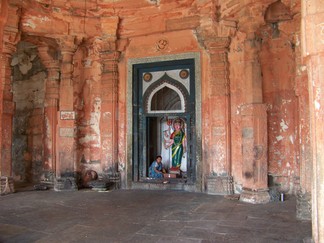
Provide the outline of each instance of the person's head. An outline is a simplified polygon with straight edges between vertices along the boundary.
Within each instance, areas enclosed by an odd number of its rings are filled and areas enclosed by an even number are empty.
[[[162,157],[159,155],[157,157],[156,155],[156,160],[159,164],[162,160]]]
[[[182,123],[181,125],[181,120],[179,119],[177,119],[175,120],[173,125],[175,130],[179,131],[181,129]]]

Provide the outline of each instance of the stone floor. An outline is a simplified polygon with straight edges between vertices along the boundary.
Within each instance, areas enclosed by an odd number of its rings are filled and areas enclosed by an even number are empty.
[[[0,242],[139,242],[261,242],[300,242],[311,237],[311,222],[297,221],[295,215],[295,197],[286,197],[287,201],[271,203],[264,205],[252,205],[233,200],[226,199],[222,196],[216,196],[178,191],[121,190],[117,191],[99,192],[88,190],[70,192],[36,191],[30,190],[0,197]]]

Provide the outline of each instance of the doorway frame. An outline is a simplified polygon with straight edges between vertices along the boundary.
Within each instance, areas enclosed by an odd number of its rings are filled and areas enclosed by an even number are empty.
[[[150,64],[162,62],[167,61],[178,61],[186,59],[194,59],[195,81],[194,85],[195,89],[195,140],[196,144],[195,165],[195,174],[194,191],[202,191],[202,164],[201,157],[202,153],[201,130],[202,125],[201,116],[201,67],[200,52],[193,52],[189,53],[162,56],[139,58],[129,59],[127,63],[127,94],[126,98],[127,120],[127,135],[126,140],[127,148],[126,157],[127,155],[126,172],[126,184],[127,188],[132,188],[134,183],[138,182],[133,180],[133,167],[134,163],[133,158],[133,150],[134,146],[133,141],[134,128],[133,113],[133,98],[135,90],[133,89],[134,67],[135,65],[144,64]]]

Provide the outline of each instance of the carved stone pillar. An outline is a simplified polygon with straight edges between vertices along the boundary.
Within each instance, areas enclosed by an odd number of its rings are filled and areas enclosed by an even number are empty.
[[[52,56],[48,54],[49,48],[48,46],[38,46],[39,55],[44,65],[47,69],[47,73],[48,73],[45,86],[45,106],[44,110],[45,116],[45,123],[44,150],[44,165],[43,165],[45,181],[52,183],[54,183],[54,176],[56,172],[56,136],[58,108],[59,92],[59,80],[60,76],[59,71],[59,64],[58,60],[54,60]]]
[[[242,192],[240,198],[241,201],[247,202],[255,204],[260,203],[266,203],[270,201],[270,196],[268,192],[268,180],[267,175],[268,169],[268,159],[267,152],[268,148],[267,139],[267,109],[264,103],[262,105],[262,83],[261,70],[258,55],[260,44],[254,33],[255,32],[248,32],[244,47],[245,75],[245,95],[244,99],[246,104],[241,107],[242,125],[242,143],[243,163],[242,167],[243,185]]]
[[[210,107],[209,116],[210,114],[209,126],[211,130],[210,133],[210,137],[208,146],[210,166],[210,170],[207,175],[206,180],[206,191],[210,194],[218,194],[220,195],[233,193],[233,180],[231,174],[230,127],[230,108],[229,75],[228,66],[229,64],[227,55],[230,42],[230,37],[224,37],[222,38],[214,38],[209,41],[204,41],[210,56],[210,67],[211,78],[210,82],[209,105],[214,107]],[[218,104],[216,109],[214,104]]]
[[[123,131],[118,130],[118,126],[124,128],[123,121],[119,120],[120,112],[118,109],[119,104],[118,101],[118,86],[119,82],[118,77],[118,65],[120,54],[117,50],[116,44],[117,40],[117,32],[120,20],[117,16],[110,17],[101,17],[101,23],[104,35],[102,36],[103,42],[102,48],[100,52],[100,56],[102,65],[101,89],[102,105],[101,132],[102,140],[101,160],[103,169],[105,172],[114,176],[120,173],[120,176],[124,178],[123,180],[126,184],[126,171],[119,170],[118,163],[120,162],[123,164],[127,162],[122,159],[126,157],[122,156],[118,156],[118,148],[124,144],[124,140]],[[127,154],[126,150],[121,152],[123,155]]]
[[[307,1],[302,1],[302,30],[303,56],[307,65],[310,102],[311,137],[312,157],[312,208],[313,242],[324,242],[324,195],[323,191],[324,185],[324,131],[323,127],[324,119],[324,40],[324,25],[323,21],[324,17],[324,13],[323,2],[320,0],[311,0]]]
[[[75,178],[76,164],[76,150],[75,133],[76,135],[75,126],[75,114],[73,104],[73,82],[72,78],[73,70],[73,57],[77,47],[75,37],[72,36],[68,36],[59,40],[58,43],[60,46],[62,58],[61,69],[61,79],[59,93],[59,101],[58,124],[56,143],[56,179],[54,185],[54,190],[73,190],[77,189]]]
[[[102,64],[100,58],[100,52],[102,44],[101,38],[96,37],[89,39],[85,42],[85,46],[87,49],[87,56],[83,59],[84,67],[84,76],[85,82],[83,88],[83,94],[84,116],[81,122],[82,124],[82,132],[81,136],[87,138],[80,141],[83,147],[83,153],[86,163],[90,163],[94,167],[100,167],[101,159],[101,152],[102,148],[101,137],[101,124],[100,122],[102,118],[102,96],[101,98],[102,91],[101,82],[102,68]],[[101,168],[91,168],[97,171]]]
[[[110,47],[115,45],[113,44],[107,46],[101,51],[100,55],[103,66],[102,78],[101,81],[102,89],[101,93],[102,101],[102,117],[101,121],[102,143],[102,148],[101,159],[104,170],[110,173],[114,173],[117,172],[118,166],[118,114],[117,110],[118,108],[118,63],[120,55],[120,52],[113,50],[115,49]]]

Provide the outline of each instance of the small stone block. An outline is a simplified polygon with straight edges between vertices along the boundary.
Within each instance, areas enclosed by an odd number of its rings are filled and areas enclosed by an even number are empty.
[[[175,174],[166,173],[162,175],[164,176],[162,177],[167,178],[175,178],[178,176]]]

